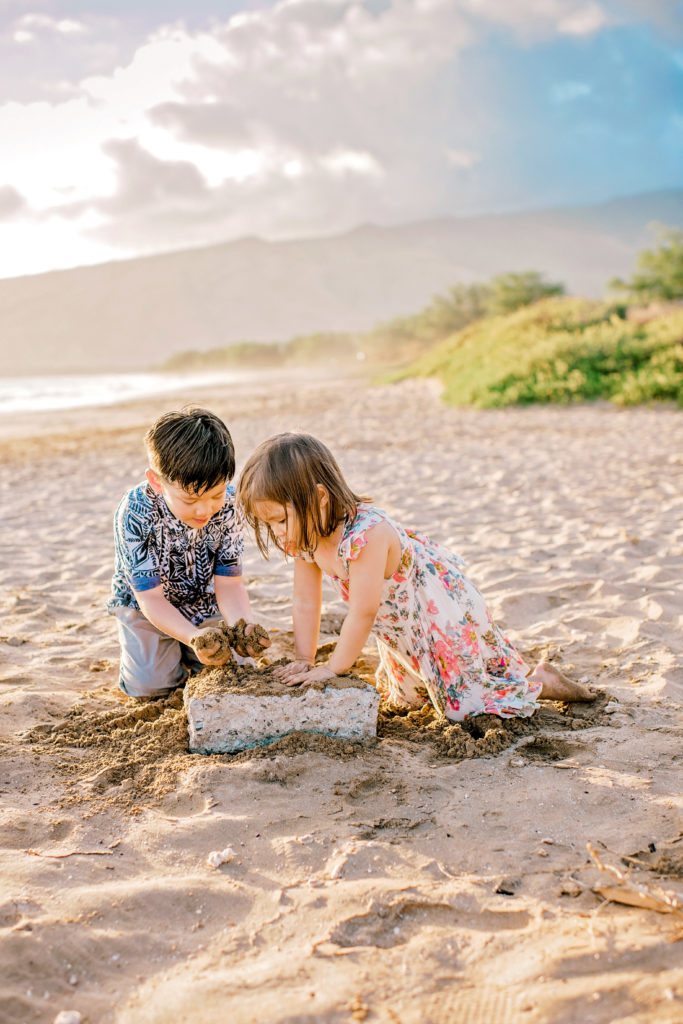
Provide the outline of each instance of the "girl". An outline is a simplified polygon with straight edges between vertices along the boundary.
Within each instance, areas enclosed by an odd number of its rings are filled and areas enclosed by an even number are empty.
[[[239,482],[239,497],[262,553],[267,557],[270,542],[294,559],[293,624],[296,660],[278,670],[279,679],[290,685],[326,679],[350,670],[372,632],[376,636],[389,702],[406,706],[419,706],[428,700],[449,719],[457,722],[479,713],[527,717],[536,710],[538,697],[563,700],[592,700],[592,695],[544,662],[532,672],[492,619],[482,596],[462,572],[463,562],[435,542],[394,522],[388,515],[351,491],[328,447],[310,435],[285,433],[263,442],[248,460]],[[349,607],[337,644],[326,665],[314,665],[320,623],[323,573],[329,577]]]

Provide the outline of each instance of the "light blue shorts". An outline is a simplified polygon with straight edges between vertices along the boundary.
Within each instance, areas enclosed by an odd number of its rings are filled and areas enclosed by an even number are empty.
[[[129,607],[118,607],[114,611],[117,621],[119,640],[121,649],[119,683],[121,689],[127,696],[145,698],[164,696],[185,682],[191,671],[199,671],[205,667],[196,656],[191,648],[157,629],[139,610]],[[206,620],[197,629],[219,624],[223,620],[219,617]]]

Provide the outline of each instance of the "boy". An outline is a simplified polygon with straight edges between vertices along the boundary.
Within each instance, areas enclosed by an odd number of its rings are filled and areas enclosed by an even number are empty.
[[[228,429],[216,415],[198,407],[162,415],[144,436],[149,462],[145,481],[125,494],[116,512],[114,524],[116,563],[108,609],[117,617],[121,650],[119,687],[129,696],[147,698],[165,695],[188,679],[188,669],[224,663],[230,656],[217,654],[217,644],[196,652],[192,644],[219,614],[230,624],[241,618],[251,622],[250,602],[242,580],[243,527],[235,508],[235,489],[228,484],[235,472],[235,453]]]

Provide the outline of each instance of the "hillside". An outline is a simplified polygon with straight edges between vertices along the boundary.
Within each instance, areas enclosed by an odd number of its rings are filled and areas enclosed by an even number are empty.
[[[445,218],[391,227],[363,226],[342,236],[274,242],[251,238],[203,248],[0,281],[0,353],[5,374],[146,369],[185,349],[203,350],[243,340],[281,340],[318,330],[355,331],[370,329],[378,320],[409,313],[425,304],[434,293],[455,283],[482,280],[502,271],[536,269],[565,284],[571,293],[600,296],[609,277],[631,273],[637,252],[652,241],[647,226],[652,220],[683,227],[683,189],[618,199],[601,205],[460,218]]]
[[[450,404],[485,408],[536,403],[554,403],[606,399],[620,405],[632,405],[662,400],[683,404],[683,310],[680,306],[644,322],[624,319],[605,303],[573,298],[549,298],[506,315],[477,321],[443,341],[398,376],[433,376],[444,382],[443,398]]]

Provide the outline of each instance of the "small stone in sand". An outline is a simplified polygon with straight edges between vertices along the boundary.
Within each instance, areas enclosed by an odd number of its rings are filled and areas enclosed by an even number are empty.
[[[211,867],[216,868],[220,867],[222,864],[231,862],[235,856],[235,852],[230,846],[221,851],[212,851],[207,857],[207,862]]]

